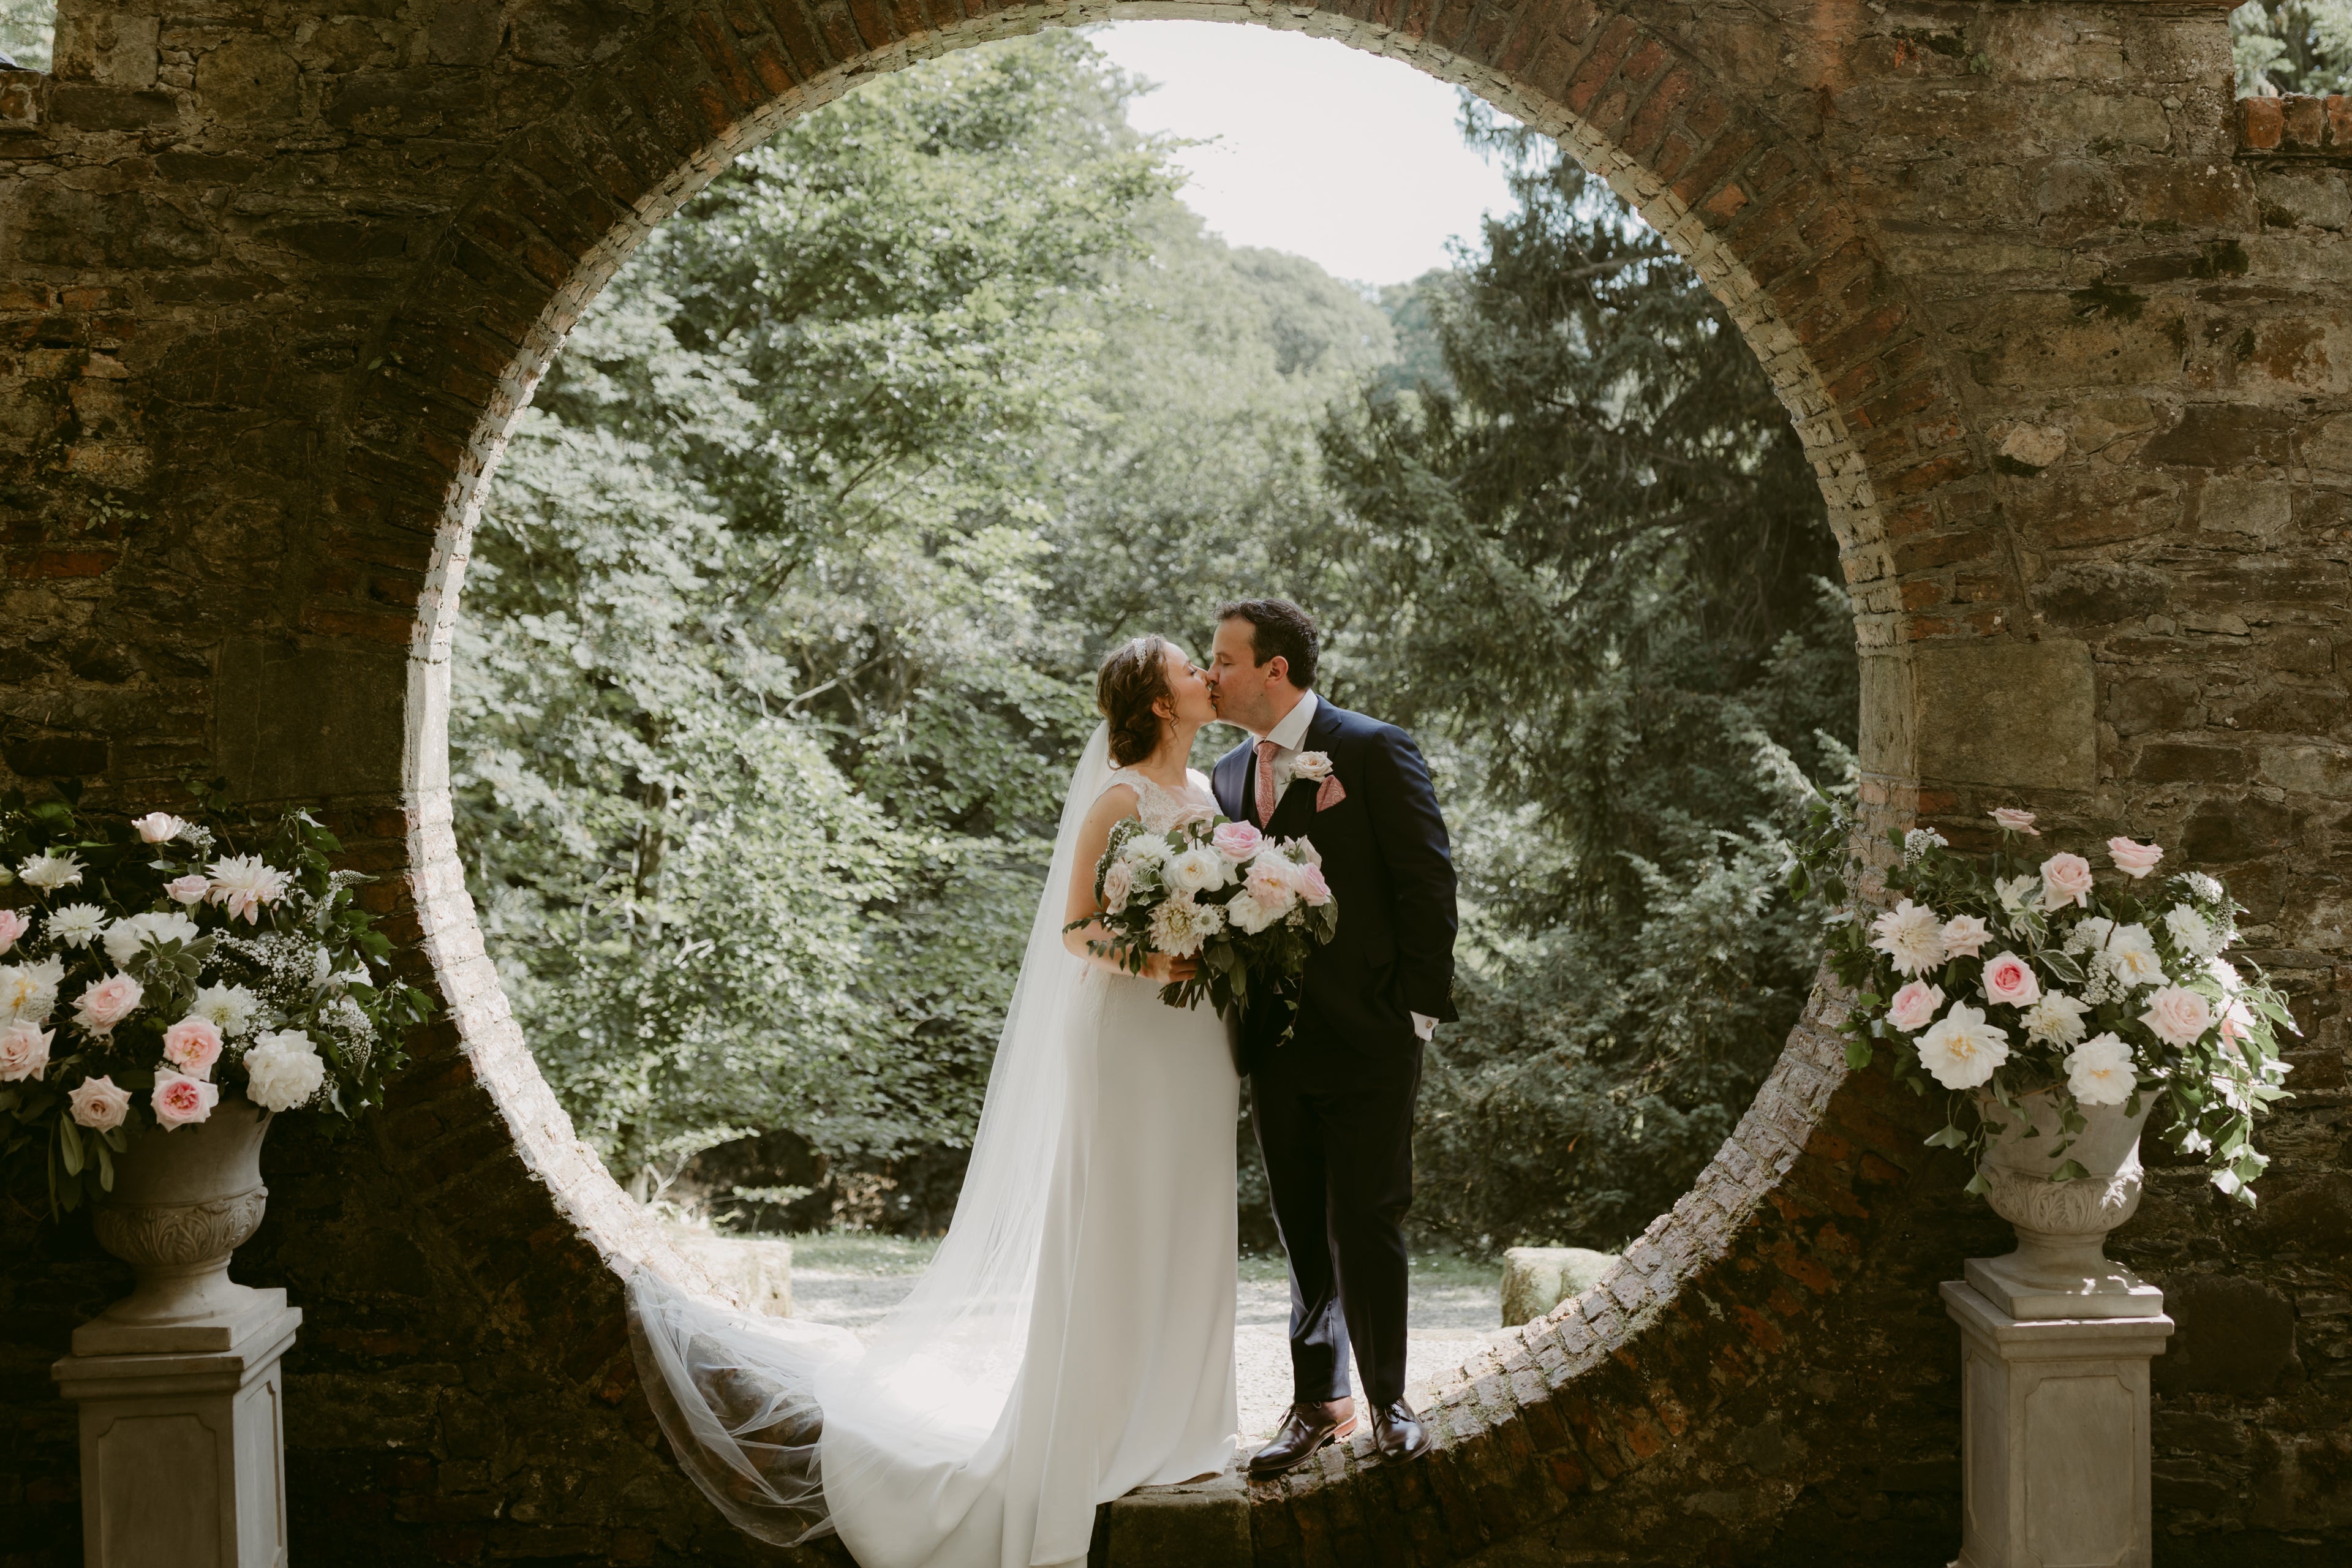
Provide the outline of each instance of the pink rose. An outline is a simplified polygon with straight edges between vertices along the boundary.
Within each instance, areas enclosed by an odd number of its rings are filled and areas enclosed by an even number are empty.
[[[0,954],[5,954],[29,928],[30,922],[26,917],[15,910],[0,910]]]
[[[2220,1026],[2221,1037],[2225,1043],[2236,1045],[2251,1037],[2254,1022],[2251,1010],[2242,999],[2231,998],[2222,1015]]]
[[[1318,866],[1312,864],[1302,864],[1292,878],[1299,898],[1309,906],[1319,907],[1329,902],[1332,896],[1325,877]]]
[[[140,983],[127,974],[117,973],[89,984],[78,999],[76,1023],[92,1035],[105,1035],[135,1010],[144,994]]]
[[[184,1073],[201,1079],[208,1079],[211,1067],[220,1056],[223,1042],[219,1027],[209,1018],[191,1015],[170,1026],[163,1037],[163,1056]]]
[[[19,1081],[28,1079],[37,1079],[47,1064],[53,1032],[45,1033],[30,1021],[18,1021],[0,1030],[0,1081]]]
[[[2180,986],[2164,986],[2151,994],[2149,1010],[2139,1017],[2158,1037],[2172,1046],[2184,1047],[2194,1043],[2215,1022],[2210,1004],[2202,994]]]
[[[1264,837],[1258,828],[1247,823],[1227,822],[1216,827],[1213,836],[1213,845],[1227,860],[1238,864],[1248,860],[1258,852],[1264,842]]]
[[[133,821],[131,825],[145,843],[155,844],[165,842],[186,831],[189,824],[166,813],[153,812]]]
[[[215,1084],[173,1072],[159,1069],[150,1102],[159,1126],[165,1131],[206,1120],[219,1100],[219,1089]]]
[[[2042,906],[2045,911],[2053,910],[2071,904],[2087,909],[2087,898],[2093,887],[2093,873],[2088,862],[2081,857],[2069,853],[2061,853],[2047,859],[2041,868],[2043,883]]]
[[[1898,1030],[1906,1033],[1916,1032],[1932,1020],[1945,1000],[1941,988],[1915,979],[1900,988],[1895,994],[1889,1006],[1888,1020]]]
[[[1954,917],[1941,928],[1940,939],[1948,956],[1976,957],[1982,943],[1990,939],[1990,933],[1979,917],[1962,915]]]
[[[2028,1006],[2039,1000],[2041,994],[2037,979],[2028,962],[2014,953],[2003,952],[1987,962],[1983,973],[1983,986],[1989,1001],[2020,1007]]]
[[[167,896],[184,906],[192,906],[204,900],[210,889],[210,879],[202,874],[190,874],[174,879],[165,885]]]
[[[1244,878],[1244,888],[1262,908],[1271,914],[1279,915],[1287,912],[1299,897],[1298,879],[1303,869],[1279,856],[1267,855],[1261,857],[1251,865]]]
[[[87,1079],[68,1095],[73,1119],[79,1126],[100,1131],[109,1131],[122,1125],[131,1099],[131,1092],[116,1085],[109,1076]]]
[[[1123,859],[1115,861],[1104,874],[1102,893],[1104,908],[1107,913],[1117,914],[1123,912],[1133,892],[1134,872],[1132,865]]]
[[[2107,840],[2107,848],[2116,868],[2136,879],[2143,879],[2152,872],[2164,856],[2161,848],[2151,844],[2140,844],[2122,836]]]
[[[2035,816],[2033,813],[2013,808],[1995,808],[1990,814],[2000,827],[2006,831],[2038,837],[2038,829],[2033,826]]]

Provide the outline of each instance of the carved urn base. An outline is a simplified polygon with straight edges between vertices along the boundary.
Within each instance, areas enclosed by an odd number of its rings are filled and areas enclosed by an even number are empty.
[[[2148,1108],[2131,1117],[2119,1106],[2083,1107],[2088,1125],[2061,1153],[2058,1109],[2051,1093],[2045,1091],[2020,1098],[2032,1121],[2021,1125],[2013,1114],[1989,1100],[1981,1108],[1990,1121],[2011,1123],[1989,1146],[1980,1169],[1989,1185],[1990,1205],[2014,1226],[2020,1246],[2002,1258],[1968,1259],[1966,1279],[1988,1302],[2014,1321],[2154,1318],[2163,1313],[2162,1291],[2103,1255],[2104,1237],[2135,1214],[2143,1190],[2137,1143]],[[2085,1176],[2053,1183],[2049,1175],[2070,1158],[2088,1172]]]
[[[138,1270],[137,1289],[76,1331],[73,1345],[78,1355],[226,1351],[287,1310],[283,1289],[256,1289],[232,1282],[226,1270],[234,1249],[253,1236],[265,1212],[268,1192],[259,1176],[258,1155],[271,1116],[242,1098],[224,1097],[206,1121],[172,1130],[150,1130],[116,1163],[113,1195],[92,1210],[94,1228],[100,1246]]]

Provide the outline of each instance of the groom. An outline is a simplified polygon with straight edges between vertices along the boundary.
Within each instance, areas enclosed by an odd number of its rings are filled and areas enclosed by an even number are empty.
[[[1279,1044],[1287,1009],[1255,1006],[1242,1020],[1242,1061],[1254,1080],[1254,1120],[1289,1267],[1295,1402],[1280,1432],[1249,1464],[1254,1479],[1283,1474],[1356,1429],[1347,1363],[1352,1345],[1380,1454],[1396,1461],[1426,1454],[1433,1441],[1405,1402],[1407,1256],[1401,1223],[1411,1199],[1412,1118],[1424,1041],[1454,1015],[1450,998],[1457,911],[1447,833],[1423,760],[1403,731],[1322,701],[1313,690],[1320,637],[1307,612],[1283,599],[1252,599],[1221,606],[1208,679],[1218,716],[1252,734],[1218,762],[1213,782],[1223,813],[1280,837],[1307,837],[1318,850],[1339,914],[1336,937],[1308,958],[1293,1037]]]

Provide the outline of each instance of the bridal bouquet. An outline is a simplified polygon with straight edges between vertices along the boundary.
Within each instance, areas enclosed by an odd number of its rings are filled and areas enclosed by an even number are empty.
[[[228,1089],[272,1112],[311,1108],[345,1119],[379,1099],[384,1076],[400,1064],[404,1033],[426,1015],[425,993],[383,975],[390,944],[352,896],[362,875],[329,868],[338,840],[299,810],[259,828],[231,821],[220,798],[206,799],[198,822],[155,811],[131,821],[83,815],[69,799],[29,805],[15,793],[0,798],[0,1162],[45,1166],[52,1209],[69,1209],[112,1188],[113,1159],[133,1138],[205,1121]]]
[[[1857,995],[1846,1026],[1848,1062],[1865,1068],[1882,1043],[1895,1050],[1897,1071],[1923,1093],[1927,1079],[1972,1097],[1980,1113],[1965,1132],[1953,1117],[1927,1142],[1978,1155],[2004,1123],[1988,1119],[1992,1105],[2026,1122],[2018,1097],[2045,1090],[2056,1100],[2062,1138],[2070,1142],[2086,1125],[2081,1107],[2117,1105],[2135,1117],[2153,1100],[2168,1108],[2172,1146],[2204,1162],[2217,1188],[2252,1205],[2252,1184],[2268,1161],[2252,1146],[2252,1120],[2286,1094],[2277,1032],[2296,1030],[2281,994],[2257,972],[2229,961],[2239,907],[2218,879],[2195,870],[2152,881],[2163,849],[2120,837],[2105,846],[2117,879],[2103,883],[2084,857],[2062,851],[2033,863],[2022,841],[2039,836],[2030,812],[1994,811],[2001,847],[1988,858],[1957,855],[1932,828],[1893,833],[1901,860],[1884,874],[1895,908],[1868,920],[1847,906],[1844,821],[1823,801],[1790,881],[1798,894],[1815,893],[1832,903],[1829,963]],[[2068,1180],[2085,1173],[2067,1160],[2053,1179]]]
[[[1164,834],[1154,834],[1131,816],[1116,825],[1096,873],[1096,892],[1110,938],[1089,941],[1090,951],[1118,958],[1131,972],[1139,973],[1152,952],[1201,961],[1194,979],[1161,987],[1162,1001],[1186,1008],[1205,994],[1218,1010],[1247,1008],[1253,994],[1279,995],[1297,984],[1314,945],[1328,942],[1336,932],[1339,913],[1312,844],[1305,838],[1275,841],[1249,824],[1212,816],[1180,824]]]

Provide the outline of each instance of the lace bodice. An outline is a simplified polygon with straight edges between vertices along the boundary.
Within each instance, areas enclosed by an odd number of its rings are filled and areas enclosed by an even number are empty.
[[[1138,815],[1149,832],[1166,833],[1186,820],[1214,816],[1218,808],[1206,776],[1196,770],[1188,770],[1188,784],[1181,789],[1167,788],[1133,768],[1114,769],[1106,780],[1105,790],[1123,784],[1135,790],[1138,799]]]

